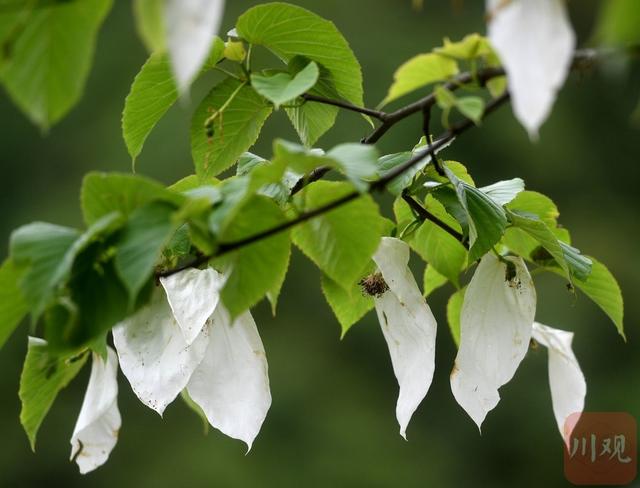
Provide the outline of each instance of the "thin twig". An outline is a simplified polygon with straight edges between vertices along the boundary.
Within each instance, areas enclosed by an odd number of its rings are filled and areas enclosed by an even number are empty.
[[[342,100],[332,99],[307,93],[306,93],[302,95],[303,100],[334,106],[369,116],[384,122],[387,116],[385,112],[358,106]]]
[[[403,193],[402,198],[418,216],[422,220],[428,220],[438,226],[464,245],[464,236],[446,223],[430,212],[411,196]]]

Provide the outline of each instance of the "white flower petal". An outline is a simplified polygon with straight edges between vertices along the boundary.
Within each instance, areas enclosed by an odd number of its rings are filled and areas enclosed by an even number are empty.
[[[457,401],[480,428],[486,414],[496,406],[500,398],[498,389],[512,378],[518,366],[526,354],[529,345],[536,308],[536,295],[533,283],[522,258],[506,257],[515,267],[515,276],[508,276],[507,266],[491,253],[487,253],[482,259],[467,289],[461,311],[461,328],[460,345],[450,380],[453,394]]]
[[[412,415],[428,392],[433,377],[435,362],[436,320],[422,295],[408,266],[409,256],[409,246],[399,239],[384,237],[376,253],[373,258],[390,289],[381,296],[374,299],[378,318],[390,353],[393,369],[400,388],[396,409],[396,416],[400,426],[400,433],[406,440],[406,429]]]
[[[230,437],[244,441],[250,450],[252,444],[260,429],[271,403],[266,355],[255,323],[249,311],[239,316],[232,325],[227,311],[221,303],[207,323],[207,330],[210,337],[208,348],[202,361],[191,377],[187,389],[190,396],[202,409],[211,425]]]
[[[164,14],[168,48],[174,74],[179,92],[185,93],[206,59],[208,55],[214,37],[217,33],[221,23],[224,9],[224,0],[166,0]]]
[[[71,459],[77,463],[81,474],[88,473],[105,463],[116,444],[121,423],[121,418],[117,404],[118,385],[117,380],[118,363],[116,353],[108,347],[108,358],[106,362],[98,355],[93,353],[91,374],[81,409],[71,440]]]
[[[564,432],[566,418],[572,414],[583,411],[586,392],[586,381],[572,349],[573,333],[566,331],[552,328],[536,322],[533,327],[532,337],[539,343],[548,348],[548,360],[549,380],[554,414],[560,433],[565,439],[569,438],[570,432]]]
[[[571,65],[575,41],[575,35],[569,21],[564,0],[512,0],[508,2],[501,0],[488,0],[487,5],[491,19],[488,28],[488,34],[491,42],[498,53],[507,72],[509,89],[513,99],[513,106],[515,115],[528,131],[531,138],[537,138],[539,128],[549,115],[558,91],[564,83]]]
[[[165,291],[170,307],[183,333],[186,342],[189,346],[200,333],[206,321],[213,312],[217,305],[220,297],[219,292],[223,284],[223,276],[211,268],[202,270],[191,268],[165,278],[161,278],[160,281]]]
[[[187,384],[192,373],[204,356],[208,342],[208,335],[205,330],[190,346],[186,343],[181,330],[162,291],[155,290],[151,302],[135,314],[113,328],[113,338],[118,354],[121,368],[139,399],[148,406],[162,415],[165,409]]]

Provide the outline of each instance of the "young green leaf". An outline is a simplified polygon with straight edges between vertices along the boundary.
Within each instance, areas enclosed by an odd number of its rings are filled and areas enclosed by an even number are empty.
[[[338,208],[318,216],[294,229],[292,235],[294,243],[328,276],[345,289],[351,288],[377,248],[382,234],[383,222],[378,212],[377,206],[370,196],[365,195]],[[308,186],[305,192],[296,195],[296,203],[306,211],[310,211],[344,196],[351,191],[351,185],[338,182],[318,181]]]
[[[319,75],[319,70],[316,63],[310,62],[306,67],[299,72],[293,77],[287,73],[279,73],[268,76],[256,74],[252,74],[251,79],[252,87],[261,95],[274,104],[276,110],[282,105],[295,99],[310,90],[317,82]]]
[[[493,52],[487,39],[477,33],[473,33],[466,36],[461,40],[456,42],[452,42],[447,38],[444,39],[444,46],[435,48],[434,52],[441,55],[466,60],[470,60],[481,56],[485,56]]]
[[[537,216],[550,227],[556,227],[559,214],[558,208],[550,198],[538,192],[525,190],[517,194],[513,200],[506,205],[507,209],[517,211],[522,214],[533,214]]]
[[[60,356],[51,352],[44,340],[32,337],[29,338],[28,349],[20,379],[19,395],[22,406],[20,414],[20,421],[29,439],[32,450],[35,450],[36,436],[40,426],[60,391],[69,384],[78,373],[86,361],[87,354],[83,353],[75,356]]]
[[[341,97],[354,104],[359,105],[363,103],[362,75],[360,66],[347,42],[332,22],[325,20],[313,13],[300,7],[283,3],[268,3],[251,8],[239,18],[236,27],[240,36],[251,44],[264,46],[281,58],[284,62],[288,62],[296,56],[303,56],[328,70],[332,77],[336,90]]]
[[[459,72],[457,62],[453,59],[433,53],[417,55],[403,64],[396,71],[394,75],[394,81],[381,105],[385,105],[419,88],[435,82],[447,80]]]
[[[520,178],[512,178],[514,179],[500,181],[488,186],[479,188],[479,190],[483,192],[491,198],[496,203],[501,206],[507,205],[515,199],[517,195],[524,191],[524,181]]]
[[[28,305],[20,288],[19,284],[22,274],[21,270],[15,265],[11,259],[6,259],[0,268],[0,350],[28,311]]]
[[[200,104],[193,115],[191,130],[191,148],[197,174],[202,178],[216,176],[236,162],[238,158],[254,144],[258,137],[262,127],[272,110],[271,106],[252,88],[232,78],[228,78],[213,88]]]
[[[28,117],[44,131],[57,122],[75,105],[81,96],[91,65],[97,33],[105,17],[112,6],[113,0],[86,0],[81,2],[67,2],[31,7],[23,28],[12,44],[10,59],[3,66],[1,80],[12,99]]]
[[[252,307],[270,291],[280,288],[284,280],[290,258],[290,233],[285,231],[241,248],[216,261],[227,266],[230,272],[221,294],[222,301],[233,319]],[[284,222],[285,218],[278,205],[266,197],[255,195],[242,209],[221,237],[222,242],[233,242],[253,235],[261,231],[270,229]]]

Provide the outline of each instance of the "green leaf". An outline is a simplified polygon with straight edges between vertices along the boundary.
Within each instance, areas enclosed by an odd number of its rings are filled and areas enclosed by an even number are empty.
[[[92,345],[101,340],[109,329],[132,313],[147,300],[153,282],[149,279],[143,293],[140,293],[137,302],[132,306],[128,291],[122,283],[115,269],[114,260],[103,262],[106,246],[95,244],[79,255],[74,266],[71,279],[69,283],[70,298],[60,302],[45,313],[45,336],[51,347],[57,350],[66,351]]]
[[[581,255],[578,250],[558,240],[547,224],[540,220],[535,216],[530,217],[509,211],[509,217],[513,225],[527,233],[537,241],[549,253],[564,272],[566,278],[572,283],[574,277],[584,281],[591,271],[591,263],[589,259]],[[531,252],[523,257],[527,258],[531,257]]]
[[[460,340],[460,318],[462,305],[463,305],[466,288],[461,288],[451,295],[447,304],[447,319],[452,336],[456,345],[459,346]]]
[[[200,104],[194,114],[191,127],[191,148],[197,174],[202,178],[215,176],[235,163],[239,157],[253,145],[258,137],[262,127],[272,110],[270,105],[250,87],[232,78],[228,78],[213,88]],[[205,124],[211,117],[210,129],[205,128]]]
[[[332,23],[303,8],[283,3],[268,3],[251,8],[239,18],[236,27],[240,36],[250,44],[264,46],[287,63],[297,56],[303,56],[328,70],[332,77],[335,88],[341,97],[354,104],[363,105],[362,75],[360,66],[348,43]]]
[[[70,251],[80,234],[77,230],[46,223],[36,222],[19,228],[12,233],[10,241],[10,250],[11,258],[17,267],[24,269],[24,273],[19,283],[23,295],[28,303],[34,318],[38,317],[53,297],[57,286],[69,271],[75,254]]]
[[[326,133],[334,124],[339,110],[337,107],[321,103],[310,101],[305,101],[298,107],[287,107],[285,110],[302,143],[308,147],[312,147],[322,135]],[[333,83],[331,73],[325,68],[321,66],[319,68],[320,74],[317,83],[309,92],[310,94],[331,99],[336,99],[340,98]],[[293,58],[289,63],[289,69],[295,73],[300,71],[309,61],[305,58],[299,56]]]
[[[305,223],[294,228],[292,235],[294,243],[326,274],[339,285],[346,289],[351,288],[376,250],[382,235],[383,221],[379,214],[377,206],[369,195],[364,195],[335,209],[311,219]],[[350,184],[339,182],[320,181],[310,184],[305,191],[296,195],[295,203],[306,211],[311,211],[345,196],[353,190]]]
[[[428,264],[427,265],[424,272],[423,279],[423,294],[425,298],[426,298],[437,289],[438,289],[445,285],[449,281],[446,277],[438,272],[432,265]]]
[[[139,176],[128,174],[91,172],[84,178],[81,191],[81,205],[85,223],[89,226],[102,217],[115,211],[127,217],[136,209],[154,200],[160,200],[172,203],[177,206],[181,206],[185,201],[185,197],[168,190],[162,185],[156,181]]]
[[[217,261],[228,267],[231,272],[221,293],[222,300],[232,317],[236,317],[249,309],[265,296],[267,292],[280,289],[285,278],[290,256],[290,232],[283,231],[232,252]],[[284,222],[285,218],[277,204],[264,196],[255,196],[244,206],[222,237],[223,242],[234,242],[254,235],[262,231],[268,230]]]
[[[310,90],[317,82],[319,75],[319,70],[316,63],[310,62],[307,66],[293,77],[287,73],[279,73],[269,76],[254,74],[251,77],[252,87],[261,95],[274,104],[276,110],[282,105],[295,99]]]
[[[129,292],[132,302],[144,284],[149,279],[160,256],[162,249],[168,242],[177,228],[177,224],[173,218],[176,210],[174,206],[163,202],[151,202],[133,212],[124,228],[118,244],[115,260],[115,265],[118,273]]]
[[[12,99],[29,118],[42,129],[46,130],[64,116],[81,97],[90,68],[94,50],[97,33],[105,17],[112,5],[112,0],[83,0],[85,1],[57,3],[49,6],[44,5],[31,8],[18,36],[11,44],[9,60],[2,65],[1,80]]]
[[[23,294],[19,286],[19,282],[22,274],[19,268],[15,266],[12,260],[7,259],[0,268],[0,350],[11,335],[28,311],[28,306]]]
[[[491,249],[501,239],[507,224],[507,218],[504,209],[493,201],[489,196],[461,180],[445,165],[445,173],[454,186],[458,200],[465,212],[468,228],[470,249],[468,258],[469,262],[474,262]],[[462,221],[461,226],[465,227]]]
[[[30,337],[27,353],[20,380],[19,396],[22,403],[20,418],[21,423],[29,439],[32,450],[35,450],[36,436],[40,426],[60,391],[69,384],[78,373],[84,364],[88,355],[84,354],[77,356],[59,356],[52,353],[47,346],[46,342],[40,339]]]
[[[132,5],[138,33],[149,52],[161,51],[165,49],[165,33],[163,12],[164,0],[134,0]]]
[[[310,150],[297,144],[277,139],[274,144],[274,162],[282,164],[297,173],[305,174],[321,166],[336,168],[346,176],[359,191],[365,191],[368,187],[367,181],[374,178],[378,170],[378,153],[374,146],[351,143],[338,145],[325,154],[319,150]]]
[[[178,94],[167,55],[163,53],[155,53],[150,56],[136,76],[126,99],[122,119],[122,127],[124,139],[130,156],[135,161],[142,149],[145,140],[157,123],[178,98]]]
[[[622,294],[620,287],[615,278],[605,265],[589,255],[589,258],[592,262],[592,267],[590,275],[584,281],[578,280],[574,280],[574,285],[584,293],[602,309],[612,321],[616,327],[620,335],[626,340],[623,323],[624,311],[624,306]],[[558,275],[563,275],[562,270],[556,267],[547,268]]]
[[[410,242],[411,247],[428,263],[455,285],[459,287],[459,274],[466,267],[467,257],[467,251],[460,241],[432,222],[427,220],[417,229]],[[428,211],[446,223],[455,228],[457,223],[449,216],[440,202],[430,196],[425,205]]]
[[[423,54],[413,57],[398,68],[394,75],[394,81],[381,105],[385,105],[419,88],[435,82],[446,80],[459,73],[457,62],[450,58],[432,53],[427,54]]]
[[[323,293],[341,326],[341,338],[344,337],[353,324],[357,322],[369,311],[374,307],[374,302],[373,297],[365,294],[358,283],[361,279],[355,280],[349,288],[345,288],[339,285],[330,278],[323,274],[321,283]],[[366,272],[360,274],[362,279],[374,270],[374,266],[372,265],[367,267]]]
[[[461,114],[470,119],[477,125],[479,125],[484,114],[485,104],[484,100],[480,97],[474,96],[458,97],[455,106]]]
[[[559,214],[557,207],[551,199],[540,193],[532,191],[522,191],[510,202],[505,206],[510,210],[517,211],[522,214],[533,214],[537,216],[550,227],[556,227]]]

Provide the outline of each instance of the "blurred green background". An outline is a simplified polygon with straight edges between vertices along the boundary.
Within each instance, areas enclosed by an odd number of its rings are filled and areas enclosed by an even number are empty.
[[[340,341],[338,324],[319,290],[319,272],[296,251],[275,319],[263,303],[254,312],[268,354],[273,404],[252,452],[245,456],[244,445],[213,431],[203,437],[201,422],[178,399],[161,418],[140,403],[121,376],[119,404],[124,419],[119,442],[106,465],[84,478],[68,460],[69,441],[88,378],[88,368],[60,396],[41,429],[36,454],[32,453],[19,423],[18,381],[26,346],[27,326],[15,333],[0,354],[0,487],[79,486],[105,487],[224,486],[563,486],[562,443],[552,414],[545,350],[530,352],[512,381],[501,390],[502,400],[484,423],[482,435],[450,395],[449,374],[455,354],[444,312],[450,289],[438,291],[429,302],[439,322],[436,374],[431,390],[410,423],[407,443],[399,435],[394,413],[398,387],[375,315],[371,312]],[[640,282],[638,197],[640,133],[629,120],[640,93],[640,69],[618,70],[619,66],[590,75],[571,75],[537,144],[532,144],[507,107],[487,120],[481,129],[465,134],[446,154],[467,164],[479,185],[520,175],[530,188],[550,195],[561,208],[561,222],[573,231],[574,243],[607,264],[620,281],[626,300],[626,345],[606,316],[583,296],[572,297],[556,277],[538,277],[538,321],[577,332],[573,346],[589,383],[586,408],[591,411],[625,411],[640,416],[640,386],[638,382],[640,301],[635,301]],[[147,56],[135,32],[130,2],[118,0],[99,36],[94,66],[82,102],[44,137],[2,94],[0,98],[0,232],[4,257],[10,230],[35,219],[80,227],[78,193],[83,174],[90,170],[128,171],[131,167],[120,132],[120,115],[129,86]],[[366,101],[371,107],[383,98],[395,68],[406,59],[439,44],[444,36],[456,39],[471,31],[484,32],[482,1],[425,0],[423,11],[412,10],[410,0],[292,0],[334,21],[350,42],[364,69]],[[151,135],[138,162],[138,171],[169,183],[192,172],[188,139],[190,113],[209,86],[206,79],[192,90],[192,103],[174,107]],[[319,144],[325,148],[344,141],[358,141],[369,129],[359,117],[347,114]],[[394,128],[378,146],[387,152],[409,149],[420,136],[420,120],[412,119]],[[600,1],[571,2],[571,15],[582,45],[588,41]],[[254,152],[269,157],[273,137],[296,138],[281,112],[269,121]],[[223,32],[232,27],[238,14],[259,1],[231,0],[227,5]],[[421,281],[422,266],[416,263],[416,278]]]

